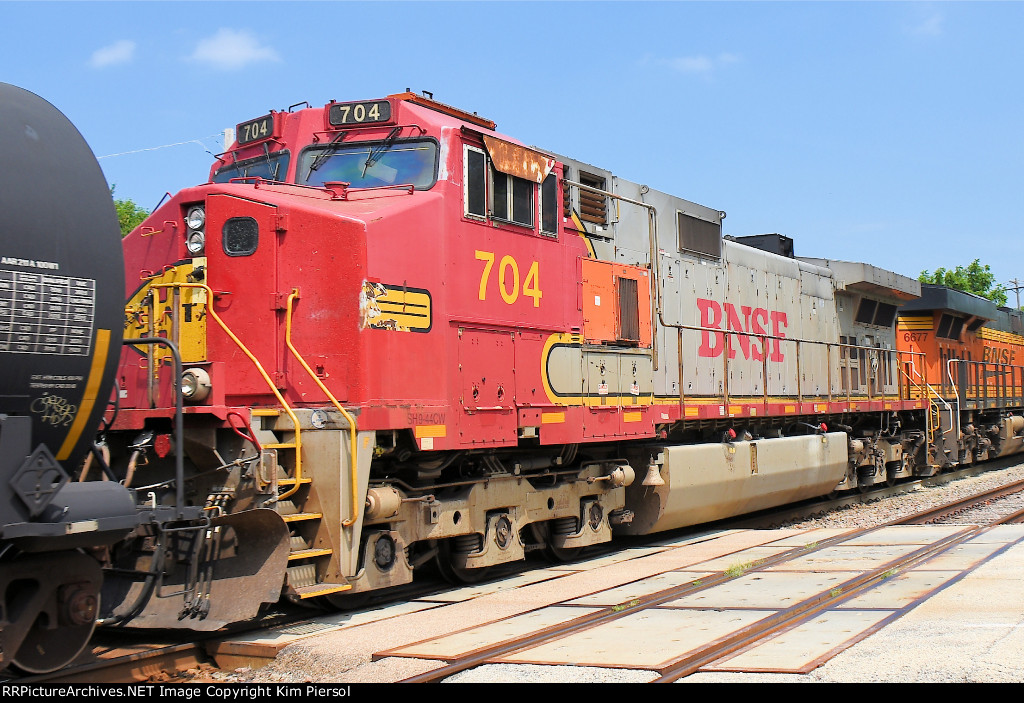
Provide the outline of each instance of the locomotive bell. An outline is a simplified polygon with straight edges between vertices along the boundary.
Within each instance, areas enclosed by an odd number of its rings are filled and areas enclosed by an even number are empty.
[[[652,461],[649,465],[647,474],[642,482],[642,485],[647,486],[662,486],[666,484],[660,474],[660,468],[658,464]]]

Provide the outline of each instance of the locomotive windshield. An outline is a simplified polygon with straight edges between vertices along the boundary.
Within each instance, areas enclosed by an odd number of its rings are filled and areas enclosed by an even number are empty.
[[[348,144],[336,143],[306,149],[300,157],[296,178],[296,183],[317,186],[330,182],[348,182],[352,188],[374,187],[411,184],[418,189],[428,189],[436,182],[438,147],[434,140],[386,140]]]
[[[226,183],[235,178],[253,178],[258,177],[265,180],[278,181],[283,181],[286,176],[289,160],[289,154],[286,150],[233,163],[218,170],[214,175],[213,182],[218,183]]]

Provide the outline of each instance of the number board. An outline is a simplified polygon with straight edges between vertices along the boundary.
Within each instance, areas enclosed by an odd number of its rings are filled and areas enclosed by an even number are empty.
[[[348,125],[387,122],[391,120],[391,105],[389,100],[379,100],[349,103],[339,103],[330,105],[329,121],[332,126],[344,126]]]
[[[244,145],[272,137],[274,132],[274,115],[272,113],[265,116],[239,124],[236,129],[236,138],[239,146]]]

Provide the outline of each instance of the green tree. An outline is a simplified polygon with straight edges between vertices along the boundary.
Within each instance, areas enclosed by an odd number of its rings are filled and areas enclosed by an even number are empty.
[[[979,259],[976,259],[966,267],[958,265],[954,270],[948,270],[944,268],[938,268],[934,273],[930,273],[926,270],[921,272],[919,279],[922,283],[937,284],[965,292],[972,293],[988,299],[1000,306],[1007,305],[1007,294],[1002,285],[995,285],[995,275],[991,273],[989,265],[981,265]]]
[[[114,199],[114,202],[119,222],[120,229],[123,237],[125,236],[141,223],[150,213],[146,210],[130,200]],[[114,196],[116,185],[111,187],[111,196]]]

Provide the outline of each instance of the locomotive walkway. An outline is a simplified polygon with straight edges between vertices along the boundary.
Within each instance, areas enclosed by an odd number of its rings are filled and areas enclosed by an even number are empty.
[[[216,658],[223,668],[259,663],[259,657],[272,657],[298,636],[318,635],[298,642],[268,669],[323,681],[394,681],[423,678],[446,663],[477,652],[484,665],[460,676],[469,681],[536,680],[538,675],[567,677],[563,680],[603,680],[579,675],[617,668],[629,677],[608,680],[653,681],[711,645],[733,641],[754,623],[778,617],[798,605],[821,600],[823,607],[781,627],[772,635],[729,650],[682,680],[812,680],[911,681],[948,680],[949,667],[965,669],[959,680],[985,680],[968,671],[977,664],[997,669],[995,680],[1024,680],[1018,653],[1024,650],[1024,605],[1019,597],[1024,580],[1024,525],[1006,525],[975,531],[960,525],[887,526],[846,540],[852,531],[835,529],[712,532],[619,552],[591,560],[533,571],[500,581],[458,589],[364,613],[327,616],[302,631],[222,642]],[[501,653],[501,644],[531,633],[554,631],[590,617],[588,628]],[[866,574],[875,574],[867,589],[855,594],[852,585]],[[896,567],[907,555],[922,555],[918,563]]]

